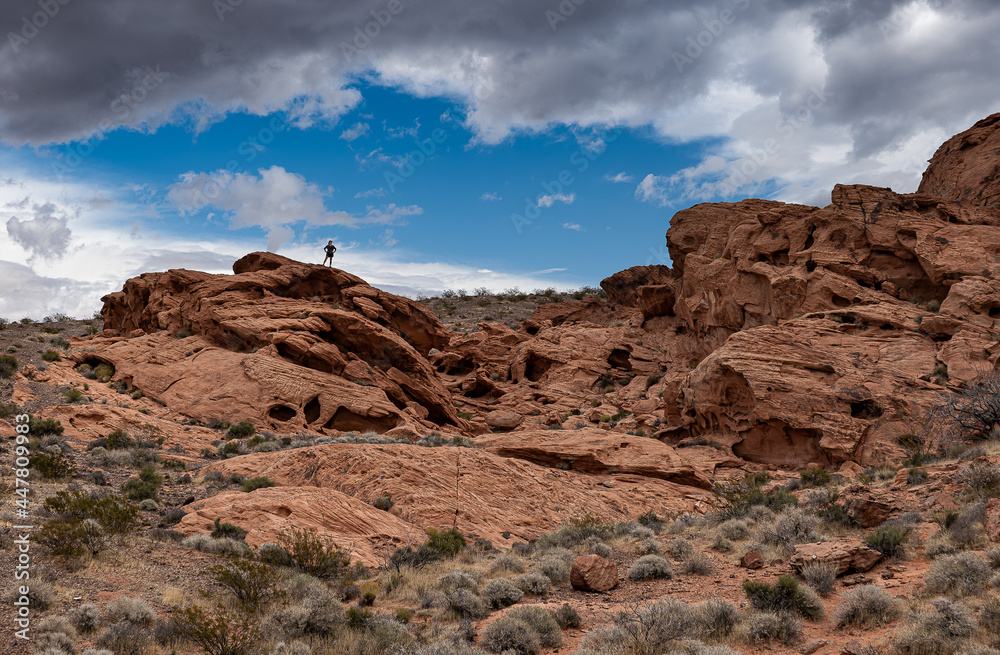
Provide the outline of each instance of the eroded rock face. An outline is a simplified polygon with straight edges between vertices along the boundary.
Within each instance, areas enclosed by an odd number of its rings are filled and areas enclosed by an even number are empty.
[[[919,192],[970,205],[990,206],[1000,201],[1000,112],[977,122],[972,128],[948,140],[937,151],[924,175],[919,188]]]
[[[881,553],[865,546],[859,541],[841,541],[835,542],[800,544],[795,546],[795,552],[790,561],[791,566],[797,570],[801,570],[804,565],[819,563],[835,564],[837,568],[837,576],[842,575],[848,571],[863,572],[870,569],[882,559]]]
[[[118,378],[141,387],[146,395],[187,416],[202,419],[252,420],[257,426],[284,432],[306,429],[315,432],[407,429],[413,431],[446,426],[475,433],[475,429],[457,417],[450,396],[425,358],[431,348],[447,348],[449,334],[423,305],[369,286],[361,279],[339,270],[297,262],[269,253],[253,253],[234,263],[235,275],[214,275],[181,270],[147,274],[127,281],[122,291],[104,298],[105,333],[93,343],[95,353],[77,353],[77,362],[96,358],[114,363]]]

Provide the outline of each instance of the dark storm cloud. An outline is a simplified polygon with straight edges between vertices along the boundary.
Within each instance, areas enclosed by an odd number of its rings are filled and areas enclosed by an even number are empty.
[[[814,122],[851,128],[855,158],[866,156],[934,125],[952,133],[999,106],[994,79],[1000,52],[1000,8],[985,0],[932,1],[860,0],[815,2],[723,0],[713,3],[624,1],[526,0],[492,3],[457,0],[376,0],[352,3],[304,0],[293,3],[210,0],[40,0],[59,10],[28,38],[21,33],[39,10],[39,0],[7,0],[0,10],[0,27],[10,30],[0,49],[0,135],[7,143],[40,145],[77,139],[121,125],[154,128],[169,121],[204,126],[232,111],[263,113],[288,108],[297,126],[331,125],[361,99],[349,85],[356,75],[374,71],[376,79],[420,95],[453,97],[469,107],[469,124],[485,142],[504,139],[513,129],[542,129],[551,124],[652,126],[665,136],[684,139],[693,136],[674,116],[700,97],[714,109],[720,87],[779,100],[781,111],[793,113],[818,86],[831,95],[810,117]]]

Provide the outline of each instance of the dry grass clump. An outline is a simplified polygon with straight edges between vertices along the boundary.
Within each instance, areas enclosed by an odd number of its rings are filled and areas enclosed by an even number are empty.
[[[838,571],[837,563],[827,562],[806,563],[800,570],[800,573],[807,584],[813,588],[822,596],[827,596],[833,591]]]
[[[700,638],[712,640],[724,640],[730,638],[743,618],[741,611],[729,602],[718,599],[710,599],[695,606],[694,620],[697,625],[697,631]]]
[[[834,612],[833,620],[837,627],[860,626],[868,629],[884,625],[894,621],[899,617],[901,610],[899,602],[884,589],[873,584],[867,584],[848,590],[844,595],[841,603]]]
[[[756,609],[767,612],[788,613],[794,613],[812,620],[819,620],[824,616],[825,610],[819,595],[812,588],[801,584],[792,576],[780,576],[774,585],[762,581],[744,580],[743,585],[744,591],[751,605]]]
[[[524,592],[517,588],[509,579],[502,578],[498,578],[490,581],[484,586],[482,595],[492,609],[501,609],[515,604],[523,598]]]
[[[634,580],[662,579],[663,578],[669,579],[673,578],[673,572],[669,561],[662,557],[657,555],[646,555],[635,561],[629,568],[627,574],[628,578]]]
[[[793,643],[799,638],[802,629],[800,621],[789,613],[780,613],[764,611],[750,613],[740,625],[737,631],[737,638],[746,643],[756,645],[777,641],[787,644]]]
[[[534,655],[540,652],[541,648],[539,637],[531,627],[523,621],[504,616],[492,622],[482,631],[479,642],[482,647],[492,653],[512,653],[516,655]]]
[[[514,608],[504,615],[508,618],[522,621],[526,624],[538,635],[540,645],[544,648],[558,648],[562,646],[562,638],[561,629],[558,623],[551,613],[539,607],[530,605],[522,605]]]
[[[515,577],[512,581],[516,587],[526,594],[530,594],[540,596],[546,595],[551,589],[551,580],[546,576],[537,572],[531,572]]]
[[[515,574],[520,574],[527,571],[527,565],[522,559],[510,554],[501,554],[496,557],[490,565],[489,572],[492,575],[500,575],[512,573]]]
[[[751,532],[749,523],[744,519],[729,519],[718,526],[719,533],[725,538],[735,541],[740,541],[749,538]]]
[[[126,596],[121,596],[109,602],[105,607],[108,621],[114,623],[125,623],[149,627],[156,621],[156,612],[148,603],[140,599]]]
[[[904,627],[896,631],[892,639],[897,650],[905,655],[938,655],[942,653],[958,652],[975,631],[976,625],[972,611],[964,605],[942,598],[932,600],[930,610],[906,616]]]
[[[986,560],[970,552],[964,552],[942,557],[933,562],[925,575],[926,591],[931,594],[946,594],[959,597],[977,594],[984,589],[991,575],[991,569]]]
[[[651,537],[651,538],[642,539],[635,544],[634,549],[637,555],[662,555],[664,552],[664,548],[656,539]]]
[[[556,555],[547,555],[538,562],[537,571],[547,577],[554,584],[561,584],[569,581],[570,571],[570,567],[566,560]]]

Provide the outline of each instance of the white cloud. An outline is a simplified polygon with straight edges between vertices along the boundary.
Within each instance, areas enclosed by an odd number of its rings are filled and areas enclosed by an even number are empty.
[[[636,198],[644,202],[656,202],[662,206],[667,204],[668,198],[666,191],[666,186],[669,180],[664,176],[658,176],[650,173],[643,179],[637,187],[635,193]]]
[[[391,224],[409,216],[421,214],[423,210],[417,206],[404,207],[390,204],[382,208],[369,207],[366,214],[358,215],[343,211],[329,211],[324,203],[329,191],[306,181],[303,176],[289,172],[277,165],[267,169],[260,169],[257,175],[245,173],[234,174],[225,170],[208,173],[189,172],[180,176],[178,182],[170,186],[167,198],[182,215],[195,213],[204,208],[211,207],[225,212],[233,228],[256,227],[277,232],[271,239],[279,245],[291,238],[287,226],[301,222],[312,225],[359,227],[368,224]]]
[[[498,194],[494,192],[486,192],[481,195],[479,199],[485,201],[499,201],[503,198]]]
[[[68,225],[68,218],[64,216],[58,217],[54,215],[58,210],[54,204],[33,205],[33,219],[21,220],[15,216],[11,216],[6,223],[7,232],[11,239],[30,253],[32,257],[47,259],[62,257],[67,251],[72,233]]]
[[[584,231],[580,224],[572,223],[562,223],[562,228],[575,231]]]
[[[537,204],[538,208],[551,208],[557,201],[568,205],[574,204],[576,197],[575,193],[566,194],[562,193],[552,195],[544,195],[539,198]]]
[[[354,197],[356,199],[360,199],[374,197],[383,197],[387,195],[387,191],[384,187],[380,187],[356,193]]]
[[[613,175],[609,173],[605,175],[605,179],[611,182],[616,183],[629,183],[633,181],[634,177],[624,172],[620,172]]]
[[[346,141],[351,142],[361,137],[370,135],[370,124],[359,122],[341,133],[340,138]]]

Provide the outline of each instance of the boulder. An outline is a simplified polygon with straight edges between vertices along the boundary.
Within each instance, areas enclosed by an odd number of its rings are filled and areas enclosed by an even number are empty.
[[[766,564],[759,553],[755,549],[745,554],[740,561],[740,566],[747,569],[756,570],[764,568]]]
[[[582,591],[605,592],[617,586],[619,580],[617,566],[612,562],[600,556],[591,554],[576,558],[572,565],[570,575],[570,583],[573,588]]]
[[[490,412],[485,416],[486,423],[489,427],[493,428],[511,430],[519,426],[523,421],[523,416],[511,410],[502,409]]]
[[[644,285],[660,285],[672,283],[673,279],[671,270],[668,266],[660,265],[651,265],[649,266],[635,266],[616,273],[601,281],[600,285],[607,294],[609,302],[636,308],[639,304],[639,295],[638,290]]]
[[[882,558],[882,554],[864,545],[859,541],[846,541],[800,544],[795,546],[795,551],[790,560],[791,566],[795,569],[801,571],[802,567],[808,564],[821,563],[829,563],[836,564],[838,576],[850,571],[867,571],[877,564]]]

